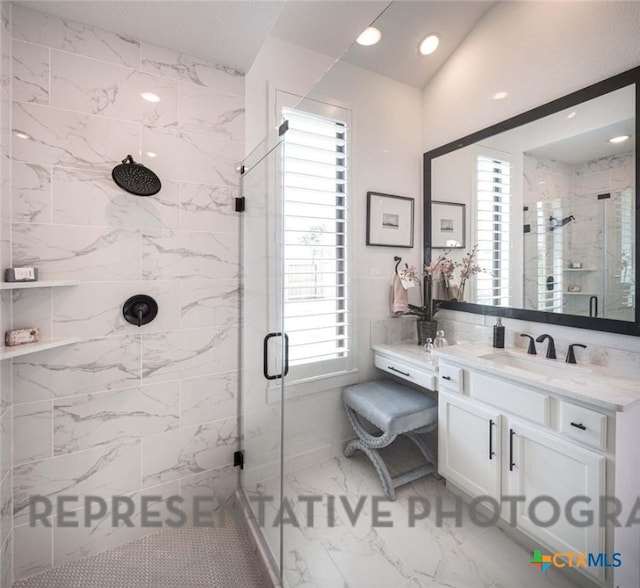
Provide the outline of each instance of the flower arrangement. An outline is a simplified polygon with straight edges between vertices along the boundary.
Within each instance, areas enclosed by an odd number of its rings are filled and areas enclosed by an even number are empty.
[[[423,321],[433,321],[439,305],[434,301],[433,292],[434,281],[440,281],[446,293],[442,298],[448,298],[448,293],[455,292],[451,300],[463,301],[465,286],[468,279],[478,273],[486,271],[476,264],[478,244],[476,244],[459,262],[453,260],[448,256],[451,250],[447,250],[429,263],[424,265],[422,275],[420,277],[415,266],[409,266],[405,264],[405,268],[400,271],[400,276],[403,280],[416,283],[420,288],[421,306],[409,304],[409,314],[414,316]],[[456,288],[451,282],[455,275],[457,269],[459,270],[460,285]]]
[[[400,273],[401,278],[415,282],[420,288],[420,306],[413,304],[409,304],[409,313],[415,316],[422,321],[433,321],[435,315],[438,310],[438,306],[433,299],[433,285],[434,279],[441,279],[447,282],[452,278],[456,263],[445,255],[449,252],[445,250],[445,254],[438,257],[429,264],[424,266],[422,273],[422,280],[418,273],[417,269],[413,266],[406,266]]]
[[[479,273],[484,271],[476,262],[478,245],[476,243],[470,252],[466,253],[462,260],[458,265],[460,268],[460,284],[458,289],[457,300],[462,302],[464,299],[464,292],[466,283],[469,278]]]
[[[448,249],[429,264],[424,266],[424,275],[429,278],[432,286],[436,283],[441,288],[436,288],[437,293],[439,289],[441,294],[436,297],[441,298],[448,298],[448,293],[450,290],[450,282],[453,275],[458,264],[447,256],[452,250]]]

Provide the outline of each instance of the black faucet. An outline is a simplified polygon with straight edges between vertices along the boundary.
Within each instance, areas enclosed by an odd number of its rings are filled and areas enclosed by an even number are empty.
[[[577,363],[576,360],[575,354],[573,348],[576,347],[587,348],[587,346],[583,344],[571,344],[573,345],[569,345],[569,346],[566,358],[566,363],[575,364]]]
[[[551,359],[556,359],[556,353],[554,341],[551,336],[547,334],[543,334],[536,338],[536,342],[542,342],[548,339],[548,345],[547,349],[546,358]]]
[[[535,345],[535,341],[533,336],[526,334],[522,334],[519,336],[524,337],[528,337],[529,339],[529,343],[527,353],[528,354],[536,355],[537,353]]]

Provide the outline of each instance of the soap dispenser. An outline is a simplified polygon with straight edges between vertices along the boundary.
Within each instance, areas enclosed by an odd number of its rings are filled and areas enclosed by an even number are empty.
[[[431,365],[435,365],[437,361],[433,353],[434,349],[434,345],[431,338],[427,338],[426,343],[424,346],[424,354],[426,363]]]
[[[505,334],[505,328],[502,324],[502,319],[498,316],[496,323],[493,328],[493,348],[504,348]]]

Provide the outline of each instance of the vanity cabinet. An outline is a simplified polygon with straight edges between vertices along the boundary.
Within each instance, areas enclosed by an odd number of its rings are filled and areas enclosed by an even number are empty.
[[[509,361],[500,365],[496,360],[496,349],[480,343],[464,343],[437,349],[438,369],[426,364],[420,347],[409,344],[374,345],[375,364],[378,368],[415,384],[425,382],[430,390],[438,390],[439,419],[438,434],[438,472],[452,485],[471,498],[488,496],[498,501],[507,496],[525,497],[516,501],[512,517],[512,503],[502,500],[502,517],[508,523],[513,523],[520,540],[529,537],[529,547],[547,553],[590,553],[608,564],[577,568],[589,581],[579,585],[609,588],[638,588],[640,584],[640,525],[637,521],[640,483],[640,388],[637,375],[595,366],[570,366],[561,361],[528,357],[524,351],[513,350],[499,354],[498,359]],[[551,497],[561,508],[560,516],[553,526],[538,526],[530,516],[530,502],[540,496]],[[552,503],[538,500],[534,513],[543,522],[550,518]],[[604,496],[607,512],[621,510],[616,518],[618,524],[598,519],[601,500]],[[570,524],[566,517],[567,503],[577,524]],[[621,565],[612,567],[613,554],[618,554]],[[608,504],[610,498],[616,498],[617,504]],[[592,512],[594,524],[587,524]]]
[[[452,394],[445,393],[441,391],[439,397],[438,445],[439,449],[438,464],[440,474],[473,496],[488,495],[497,498],[500,494],[500,421],[501,417],[498,411]]]
[[[601,553],[605,551],[603,529],[597,524],[581,527],[569,524],[565,516],[564,508],[573,497],[583,497],[571,511],[578,522],[583,519],[579,514],[584,508],[597,508],[599,497],[605,493],[605,469],[606,461],[604,456],[517,419],[506,418],[504,430],[507,437],[507,460],[503,465],[505,476],[503,486],[503,493],[513,496],[525,496],[525,501],[517,504],[516,526],[531,536],[539,539],[557,551]],[[529,508],[532,500],[542,496],[552,497],[562,509],[557,524],[543,528],[529,517]],[[536,516],[543,521],[552,518],[552,506],[542,503],[535,510]],[[590,574],[603,578],[603,568],[592,568]]]
[[[529,389],[504,379],[441,362],[441,374],[457,373],[458,377],[440,382],[439,405],[439,474],[472,497],[489,496],[500,502],[502,496],[519,497],[513,519],[509,503],[502,503],[502,517],[548,549],[559,552],[605,553],[605,534],[595,517],[595,524],[583,527],[568,524],[565,514],[565,505],[574,497],[585,497],[570,510],[577,521],[582,520],[580,512],[585,509],[597,510],[600,496],[606,494],[606,453],[585,446],[602,444],[604,415],[567,402],[557,402],[541,390]],[[558,521],[550,526],[542,526],[530,518],[532,501],[544,496],[553,498],[560,508]],[[545,499],[534,502],[533,516],[543,523],[553,516],[553,505]],[[601,583],[604,579],[604,567],[584,568],[585,573]],[[567,419],[585,427],[584,431],[569,424],[569,436],[564,429]],[[578,433],[586,433],[585,439],[575,442],[573,428]]]

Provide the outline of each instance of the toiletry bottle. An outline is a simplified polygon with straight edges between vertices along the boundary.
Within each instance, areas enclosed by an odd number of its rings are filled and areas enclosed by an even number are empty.
[[[426,343],[424,346],[424,352],[426,364],[435,365],[436,359],[433,354],[434,346],[431,338],[427,338]]]
[[[505,328],[502,324],[502,319],[498,316],[496,323],[493,328],[493,348],[504,348],[505,334]]]
[[[448,343],[444,335],[444,331],[442,330],[438,330],[436,334],[436,337],[433,343],[434,347],[437,348],[443,347],[448,345]]]

